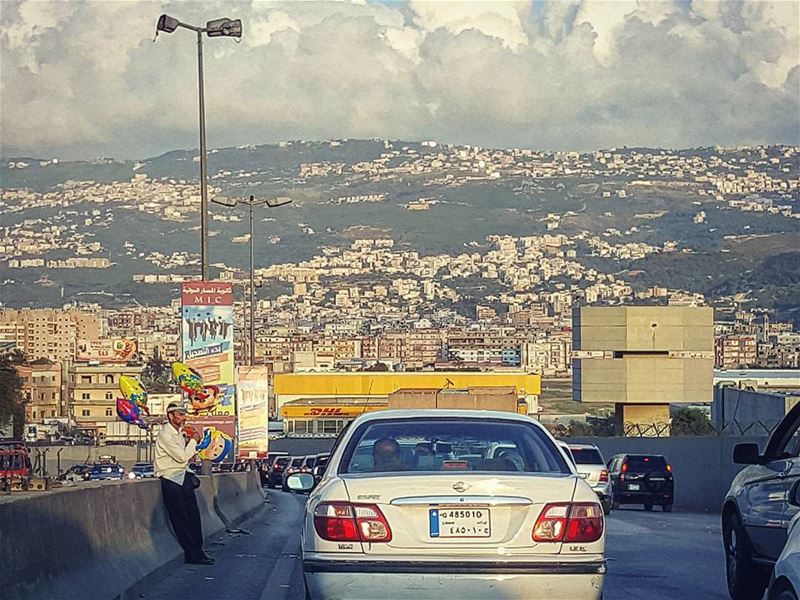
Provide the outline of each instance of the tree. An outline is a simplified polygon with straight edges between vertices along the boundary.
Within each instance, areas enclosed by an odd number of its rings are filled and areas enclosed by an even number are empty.
[[[25,397],[23,393],[23,381],[14,367],[25,363],[25,357],[18,349],[9,354],[0,355],[0,426],[5,425],[13,419],[13,429],[12,438],[21,439],[23,435],[25,420]]]
[[[166,393],[171,391],[171,371],[166,362],[156,353],[148,360],[148,361],[142,373],[142,383],[147,391],[153,393]]]
[[[691,408],[680,408],[673,414],[671,426],[671,435],[676,436],[709,435],[714,431],[709,419],[703,411]]]
[[[363,369],[364,372],[388,372],[390,367],[386,364],[382,362],[378,361],[370,366]]]

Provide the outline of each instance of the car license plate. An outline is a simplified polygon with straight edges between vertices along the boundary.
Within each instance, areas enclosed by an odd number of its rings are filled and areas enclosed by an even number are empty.
[[[628,484],[628,490],[635,491],[641,490],[640,489],[640,485],[638,484]]]
[[[462,538],[491,537],[490,513],[489,509],[463,509],[459,508],[449,509],[429,509],[430,537],[435,538]]]

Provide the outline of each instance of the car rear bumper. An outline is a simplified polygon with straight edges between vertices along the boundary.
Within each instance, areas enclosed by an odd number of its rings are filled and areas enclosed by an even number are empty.
[[[640,503],[644,501],[658,503],[673,503],[674,491],[631,491],[627,490],[619,491],[614,490],[614,501],[620,502]]]
[[[604,561],[584,562],[465,562],[443,561],[335,561],[306,559],[303,564],[306,585],[313,600],[352,600],[381,598],[404,599],[415,599],[440,596],[464,599],[484,599],[490,597],[531,600],[537,599],[560,600],[596,599],[601,598],[606,567]]]

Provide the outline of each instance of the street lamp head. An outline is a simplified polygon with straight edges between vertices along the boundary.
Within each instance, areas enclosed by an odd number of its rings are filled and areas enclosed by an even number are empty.
[[[225,18],[213,20],[208,22],[206,26],[207,35],[210,37],[232,37],[241,38],[242,30],[242,23],[240,19],[234,20]]]
[[[275,197],[266,201],[266,202],[269,207],[272,208],[283,206],[292,202],[292,199],[289,197]]]
[[[227,207],[234,207],[237,205],[237,201],[235,198],[221,197],[217,197],[210,200],[214,203]]]
[[[175,31],[180,24],[179,20],[169,16],[163,13],[158,20],[157,27],[157,31],[162,31],[166,33],[171,33]]]

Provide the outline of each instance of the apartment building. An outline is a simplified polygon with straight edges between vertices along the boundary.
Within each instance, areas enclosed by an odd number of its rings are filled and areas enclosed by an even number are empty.
[[[108,422],[116,421],[116,398],[120,396],[119,387],[120,377],[124,375],[140,378],[144,366],[114,365],[74,364],[69,368],[68,381],[69,413],[80,429],[91,430],[97,435],[105,435]]]
[[[17,347],[22,350],[28,360],[44,359],[57,362],[74,360],[78,340],[95,340],[101,337],[101,320],[99,314],[80,310],[34,309],[0,309],[0,340],[15,342]]]
[[[26,400],[25,407],[27,423],[42,423],[44,419],[56,418],[62,416],[62,378],[61,367],[59,363],[44,363],[31,365],[19,365],[15,368],[22,381],[22,392]]]

